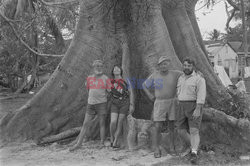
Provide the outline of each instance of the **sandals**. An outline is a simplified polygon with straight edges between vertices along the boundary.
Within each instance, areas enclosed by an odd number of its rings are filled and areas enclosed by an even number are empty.
[[[111,148],[116,149],[121,147],[118,145],[114,145],[113,141],[112,143],[111,141],[110,146]]]
[[[161,156],[161,150],[158,150],[154,152],[154,157],[156,158],[160,158]]]
[[[112,147],[115,149],[120,148],[120,146],[118,145],[113,145]]]

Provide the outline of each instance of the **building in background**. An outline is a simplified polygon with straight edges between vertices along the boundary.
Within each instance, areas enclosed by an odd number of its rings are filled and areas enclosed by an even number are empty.
[[[236,52],[231,46],[231,45],[227,43],[223,43],[222,41],[213,41],[211,42],[207,42],[206,47],[206,51],[207,49],[209,59],[212,64],[218,66],[223,66],[225,70],[229,77],[230,78],[237,78],[239,74],[239,67],[238,60],[238,56]]]

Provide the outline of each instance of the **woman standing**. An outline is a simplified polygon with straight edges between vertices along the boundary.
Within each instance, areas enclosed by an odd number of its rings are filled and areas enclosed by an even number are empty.
[[[112,86],[110,91],[111,99],[111,118],[110,127],[111,145],[114,149],[119,147],[117,143],[118,139],[121,134],[123,122],[126,117],[130,112],[131,115],[134,110],[134,106],[131,104],[130,100],[132,100],[131,96],[131,88],[128,89],[128,85],[122,76],[123,72],[122,68],[118,66],[114,66],[114,67],[111,74],[113,78],[111,82]]]

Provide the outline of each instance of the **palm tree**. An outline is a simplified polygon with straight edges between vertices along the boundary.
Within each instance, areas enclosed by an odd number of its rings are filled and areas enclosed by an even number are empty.
[[[215,29],[213,31],[208,33],[209,37],[207,38],[210,40],[216,41],[220,40],[222,35],[221,36],[221,32]]]
[[[14,114],[10,114],[4,117],[1,121],[1,136],[5,138],[12,139],[22,138],[38,140],[49,135],[57,133],[78,125],[82,118],[82,109],[86,101],[87,94],[84,83],[87,76],[91,69],[91,63],[96,59],[100,59],[104,60],[109,71],[114,62],[113,57],[120,51],[122,55],[122,62],[125,73],[125,77],[141,79],[146,78],[150,72],[152,72],[159,57],[165,55],[169,56],[172,60],[172,65],[173,69],[181,69],[181,61],[186,57],[192,57],[196,59],[197,63],[197,68],[203,73],[207,83],[208,97],[209,104],[215,108],[230,112],[230,100],[231,98],[210,65],[203,49],[203,45],[197,24],[195,20],[194,9],[197,1],[189,0],[126,0],[83,0],[80,4],[79,20],[76,26],[76,31],[73,39],[65,55],[50,79],[42,89],[29,101]],[[146,98],[141,89],[138,88],[133,90],[136,109],[133,117],[140,118],[149,119],[153,105]],[[208,119],[212,119],[218,112],[212,110],[206,114]],[[219,113],[220,117],[228,118],[226,115]],[[220,121],[218,117],[213,119]]]

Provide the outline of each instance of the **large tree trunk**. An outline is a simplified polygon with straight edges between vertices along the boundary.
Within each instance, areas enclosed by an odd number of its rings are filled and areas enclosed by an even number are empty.
[[[182,61],[186,57],[192,57],[196,60],[197,64],[197,68],[204,74],[206,80],[208,92],[209,98],[208,96],[208,101],[213,107],[222,109],[223,108],[229,109],[230,104],[229,103],[230,95],[225,91],[225,87],[221,83],[221,82],[214,72],[212,67],[209,63],[196,38],[194,30],[191,23],[186,11],[185,4],[185,0],[179,0],[175,1],[171,0],[164,0],[162,8],[163,8],[163,14],[167,27],[170,32],[170,36],[178,57]]]
[[[140,1],[131,0],[130,3],[131,7],[127,10],[131,13],[131,23],[129,28],[128,26],[128,33],[130,53],[130,65],[131,77],[137,79],[136,82],[137,86],[135,94],[136,109],[135,116],[137,118],[150,119],[153,103],[148,100],[146,95],[143,92],[141,85],[146,78],[152,73],[158,60],[162,56],[169,56],[172,60],[172,69],[181,69],[181,64],[175,53],[172,43],[170,39],[168,31],[161,13],[161,4],[160,0],[138,0]]]
[[[80,117],[83,117],[80,110],[86,102],[86,98],[87,94],[84,85],[84,83],[88,73],[90,73],[92,61],[96,59],[103,59],[105,55],[105,50],[104,46],[106,31],[105,33],[104,17],[108,8],[108,1],[92,0],[86,0],[81,4],[80,17],[77,26],[77,30],[73,40],[65,56],[49,80],[39,93],[34,96],[30,101],[18,110],[13,116],[9,115],[1,120],[1,136],[6,138],[17,139],[22,138],[31,139],[38,139],[47,135],[56,133],[79,124]]]
[[[245,119],[237,119],[230,116],[220,111],[211,108],[204,109],[203,122],[201,126],[201,142],[202,146],[212,149],[216,149],[217,146],[225,146],[229,149],[223,149],[228,152],[233,150],[239,152],[247,152],[250,148],[250,122]],[[147,148],[145,147],[151,148],[152,144],[152,133],[154,129],[153,122],[149,120],[137,119],[133,118],[132,116],[128,116],[128,121],[124,123],[126,127],[124,128],[123,137],[119,141],[120,145],[124,146],[132,150],[135,149],[142,148],[140,147]],[[45,144],[49,143],[58,142],[76,136],[80,132],[81,128],[77,127],[63,132],[59,134],[46,137],[41,140],[38,144]],[[165,149],[169,148],[170,139],[168,133],[162,133],[162,142],[161,146]],[[179,152],[182,147],[183,143],[178,135],[175,135],[175,149]]]
[[[195,13],[195,7],[198,1],[199,0],[185,0],[185,5],[186,11],[190,20],[191,23],[196,36],[196,38],[202,50],[208,59],[208,57],[207,53],[202,37],[197,21]]]
[[[136,78],[131,80],[135,87],[133,91],[135,99],[136,110],[133,116],[129,116],[126,130],[128,130],[128,147],[133,148],[137,145],[136,140],[144,139],[145,137],[150,138],[150,134],[153,129],[150,119],[153,106],[153,103],[148,100],[141,88],[141,84],[148,75],[153,71],[159,57],[165,55],[172,58],[172,69],[181,69],[181,64],[179,60],[189,56],[194,57],[197,61],[197,67],[204,75],[207,81],[209,96],[210,94],[209,102],[212,106],[222,108],[227,108],[222,102],[226,101],[230,97],[215,74],[197,40],[197,35],[195,33],[186,11],[184,0],[164,0],[163,6],[160,0],[131,0],[127,1],[121,0],[116,1],[100,0],[84,0],[81,4],[80,15],[75,36],[65,56],[49,80],[39,93],[13,115],[9,114],[1,120],[1,136],[5,138],[14,139],[22,138],[40,140],[46,136],[58,133],[67,129],[78,126],[82,123],[84,111],[81,110],[86,102],[87,94],[84,84],[86,78],[91,69],[91,63],[96,59],[103,59],[107,64],[107,73],[113,63],[122,63],[125,75],[125,77]],[[224,119],[232,119],[232,117],[224,116],[220,119],[216,118],[215,124]],[[249,127],[245,127],[244,133],[248,139]],[[65,134],[67,137],[71,134],[76,134],[76,130]],[[214,119],[214,114],[209,114],[212,116],[206,116],[207,119]],[[96,131],[97,125],[91,129]],[[49,142],[55,138],[48,138]],[[249,141],[244,142],[249,146]],[[240,128],[237,124],[235,128]],[[57,135],[56,140],[61,135]]]

